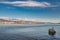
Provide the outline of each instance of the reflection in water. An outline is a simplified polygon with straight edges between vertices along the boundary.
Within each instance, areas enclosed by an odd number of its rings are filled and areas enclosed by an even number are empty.
[[[25,25],[0,25],[0,40],[60,40],[60,34],[59,36],[60,32],[58,31],[60,31],[59,27],[60,29],[60,25],[55,24],[57,25],[47,24],[41,24],[43,25],[39,24],[33,25],[29,24],[31,25],[26,26],[28,25],[23,26]],[[56,31],[56,35],[53,37],[49,36],[48,33],[48,29],[52,27],[53,25]]]

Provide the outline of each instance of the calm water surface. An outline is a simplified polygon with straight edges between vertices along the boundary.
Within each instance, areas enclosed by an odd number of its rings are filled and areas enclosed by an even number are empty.
[[[19,25],[15,24],[9,25],[5,24],[7,25],[0,24],[0,40],[60,40],[60,24],[21,24]],[[54,27],[57,33],[56,34],[54,37],[49,36],[48,33],[48,29],[52,27]]]

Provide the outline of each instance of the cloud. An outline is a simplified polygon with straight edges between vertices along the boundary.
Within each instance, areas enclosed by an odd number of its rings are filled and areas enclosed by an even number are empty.
[[[24,21],[36,21],[36,19],[24,18],[14,18],[3,16],[1,16],[0,19],[8,20],[17,21],[23,20]]]
[[[30,21],[38,21],[36,19],[24,18],[15,18],[18,20]]]
[[[22,7],[20,6],[27,7],[51,7],[52,6],[51,3],[46,2],[42,2],[32,1],[15,1],[11,2],[7,1],[6,2],[4,1],[5,2],[0,2],[1,3],[6,4],[10,4],[15,6],[19,6]]]
[[[7,17],[0,17],[0,19],[10,20],[9,19],[11,18]]]
[[[42,19],[44,18],[40,19],[41,18],[37,19],[39,23],[40,22],[48,22],[55,23],[59,23],[60,21],[60,19],[55,19],[57,18],[53,19]]]
[[[30,21],[41,22],[47,22],[58,23],[60,22],[60,19],[45,19],[41,18],[43,19],[39,18],[38,19],[34,18],[30,18],[32,19],[28,18],[15,18],[18,20]]]
[[[60,19],[45,19],[37,18],[39,19],[33,18],[16,18],[4,17],[0,17],[0,19],[8,20],[15,21],[30,21],[41,22],[47,22],[58,23],[60,22]]]

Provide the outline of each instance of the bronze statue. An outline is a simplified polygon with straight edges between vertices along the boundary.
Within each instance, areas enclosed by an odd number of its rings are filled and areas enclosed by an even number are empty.
[[[56,34],[56,30],[55,32],[54,27],[52,27],[52,28],[48,30],[49,35],[54,36]]]

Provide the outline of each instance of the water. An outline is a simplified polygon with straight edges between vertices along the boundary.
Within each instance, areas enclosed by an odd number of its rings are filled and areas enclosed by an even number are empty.
[[[0,40],[60,40],[60,24],[19,24],[21,25],[16,24],[8,25],[6,24],[2,25],[4,24],[0,24]],[[54,37],[52,37],[48,35],[48,29],[52,27],[54,27],[57,33],[56,34]]]

